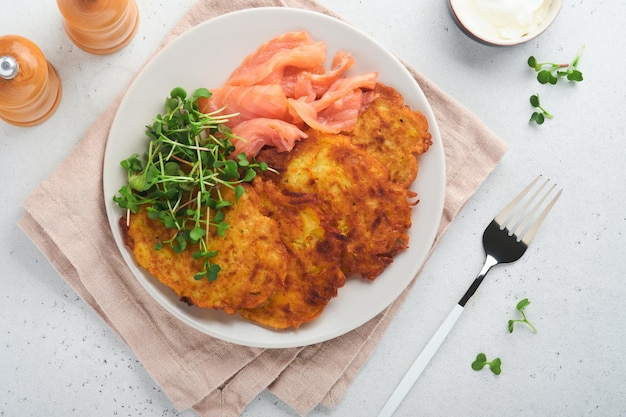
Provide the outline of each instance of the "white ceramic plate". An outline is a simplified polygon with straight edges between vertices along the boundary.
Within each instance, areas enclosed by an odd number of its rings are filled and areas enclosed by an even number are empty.
[[[322,14],[291,8],[255,8],[224,15],[201,24],[182,35],[158,53],[136,78],[121,102],[110,131],[104,161],[103,183],[107,214],[115,240],[126,262],[136,277],[154,299],[174,316],[196,329],[217,338],[242,345],[272,348],[303,346],[332,339],[356,328],[376,316],[398,297],[415,276],[425,261],[433,243],[442,213],[445,188],[445,162],[439,130],[430,107],[422,91],[404,66],[390,53],[374,41],[348,24]],[[379,81],[395,88],[402,93],[407,104],[425,114],[429,123],[434,145],[420,160],[420,173],[412,188],[419,193],[421,203],[413,209],[413,225],[409,232],[410,248],[397,256],[393,263],[373,283],[357,278],[350,279],[317,320],[296,330],[273,331],[221,312],[190,307],[179,300],[175,293],[135,264],[132,256],[123,243],[117,220],[125,213],[111,200],[127,179],[119,163],[134,153],[145,153],[144,126],[150,123],[155,115],[163,111],[162,105],[172,88],[179,86],[191,91],[199,87],[215,88],[222,85],[244,58],[262,43],[280,34],[296,30],[307,30],[315,40],[326,41],[329,61],[339,48],[351,53],[357,62],[349,72],[356,74],[374,70],[379,72]]]

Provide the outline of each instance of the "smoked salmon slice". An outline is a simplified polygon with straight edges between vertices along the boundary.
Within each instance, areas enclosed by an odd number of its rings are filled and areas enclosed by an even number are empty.
[[[199,111],[206,113],[210,113],[226,107],[228,113],[238,113],[238,115],[230,118],[227,124],[231,128],[244,121],[256,118],[269,118],[285,120],[289,119],[288,104],[287,99],[280,85],[276,84],[245,86],[235,86],[227,84],[212,91],[212,95],[209,99],[201,98],[198,103]]]
[[[213,90],[211,98],[199,100],[199,110],[207,114],[223,109],[235,115],[225,124],[243,140],[235,140],[236,152],[244,152],[247,157],[254,157],[263,146],[274,146],[280,151],[290,151],[296,141],[306,138],[304,131],[307,126],[324,133],[350,132],[354,127],[359,114],[364,107],[364,92],[372,90],[376,85],[378,73],[374,72],[351,76],[346,75],[355,62],[351,55],[341,50],[335,53],[330,69],[326,68],[326,43],[314,40],[306,31],[296,31],[280,35],[264,43],[252,53],[245,57],[240,66],[233,71],[224,85]]]
[[[324,133],[332,133],[349,132],[355,127],[359,113],[362,107],[362,99],[363,93],[359,90],[355,90],[334,101],[320,111],[317,110],[315,105],[302,100],[298,100],[290,99],[289,104],[294,120],[300,121],[314,129]]]
[[[311,127],[324,133],[339,133],[343,131],[351,131],[355,125],[362,106],[362,88],[371,90],[376,86],[377,72],[351,77],[340,78],[335,81],[321,98],[312,102],[300,99],[288,99],[290,113],[295,121],[301,120]]]
[[[298,140],[306,138],[308,135],[302,131],[295,125],[285,121],[277,119],[256,118],[241,123],[232,128],[231,133],[243,139],[233,139],[233,143],[236,155],[242,152],[248,155],[257,155],[262,148],[267,145],[275,147],[278,152],[286,152],[291,151]]]
[[[280,36],[262,45],[257,51],[245,58],[242,64],[233,72],[226,84],[250,86],[257,84],[263,84],[280,83],[285,68],[292,67],[305,71],[314,71],[323,67],[326,57],[326,45],[322,42],[314,42],[306,32],[292,32]]]
[[[322,96],[336,80],[337,80],[354,65],[354,60],[352,56],[342,51],[338,51],[334,58],[332,67],[330,71],[318,73],[299,71],[292,75],[287,74],[283,76],[282,85],[283,89],[288,97],[297,98],[305,97],[311,101]]]

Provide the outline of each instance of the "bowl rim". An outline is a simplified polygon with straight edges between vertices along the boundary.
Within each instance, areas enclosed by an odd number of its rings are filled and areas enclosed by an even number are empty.
[[[484,44],[495,46],[511,46],[524,43],[536,38],[547,30],[553,23],[559,14],[565,0],[551,0],[550,7],[546,18],[539,27],[519,38],[515,39],[503,39],[495,38],[482,34],[469,26],[458,11],[458,2],[461,0],[449,0],[448,5],[455,22],[461,31],[473,39]]]

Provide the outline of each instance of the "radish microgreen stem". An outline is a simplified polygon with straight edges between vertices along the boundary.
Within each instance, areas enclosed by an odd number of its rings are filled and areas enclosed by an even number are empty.
[[[534,333],[537,333],[537,329],[529,322],[524,311],[525,307],[527,307],[531,302],[526,298],[517,303],[516,308],[522,315],[522,319],[516,319],[508,321],[508,327],[509,333],[513,333],[515,323],[524,323],[530,327]]]
[[[584,44],[579,50],[575,58],[569,63],[539,62],[534,56],[530,56],[527,61],[528,65],[537,72],[537,79],[540,84],[550,84],[554,85],[558,83],[559,78],[565,78],[570,81],[577,82],[583,81],[583,74],[578,68],[579,62],[585,47]]]
[[[544,124],[545,118],[552,119],[553,115],[548,112],[540,103],[539,94],[535,94],[530,97],[530,102],[532,106],[538,109],[538,111],[533,112],[529,121],[534,122],[539,125]]]

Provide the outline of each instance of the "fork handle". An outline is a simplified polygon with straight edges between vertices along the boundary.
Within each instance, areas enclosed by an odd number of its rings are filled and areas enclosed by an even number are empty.
[[[395,411],[422,373],[445,339],[464,310],[465,305],[476,291],[491,268],[499,262],[493,256],[487,255],[483,266],[480,272],[461,299],[455,306],[430,340],[405,375],[380,412],[377,417],[391,417]]]
[[[407,372],[378,415],[378,417],[391,417],[395,411],[408,393],[439,348],[457,321],[464,309],[463,305],[457,304],[449,314],[425,347]]]

